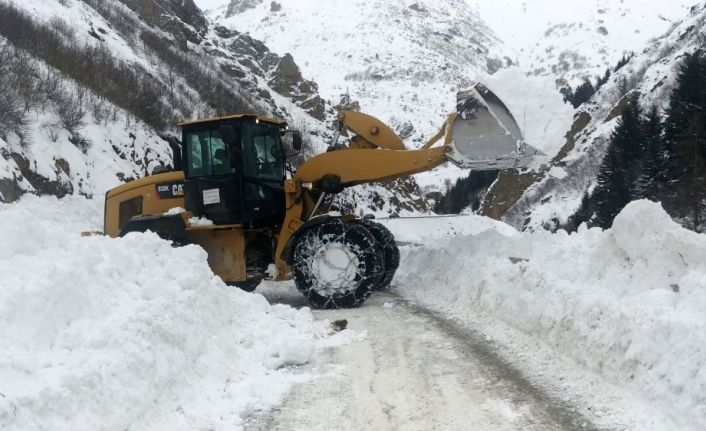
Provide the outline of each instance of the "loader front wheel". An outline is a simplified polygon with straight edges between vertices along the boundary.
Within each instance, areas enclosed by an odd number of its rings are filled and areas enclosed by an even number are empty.
[[[384,262],[384,274],[375,289],[380,290],[387,288],[390,284],[399,265],[400,261],[400,253],[393,234],[388,228],[381,224],[370,220],[360,220],[359,223],[366,227],[372,233],[376,240],[378,245],[382,251]]]
[[[362,225],[334,219],[313,227],[301,234],[295,247],[292,266],[296,286],[307,298],[312,307],[326,309],[355,307],[363,303],[370,295],[385,274],[383,256],[372,233]]]

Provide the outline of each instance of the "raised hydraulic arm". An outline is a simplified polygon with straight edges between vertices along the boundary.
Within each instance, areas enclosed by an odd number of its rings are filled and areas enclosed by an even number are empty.
[[[324,194],[341,192],[344,188],[364,183],[387,181],[430,170],[448,161],[462,167],[479,170],[495,170],[528,166],[540,152],[524,143],[520,130],[510,112],[497,96],[481,84],[475,84],[471,89],[457,94],[457,112],[449,114],[439,131],[421,148],[407,151],[398,135],[381,121],[366,114],[350,111],[342,111],[338,115],[340,133],[344,129],[353,134],[347,146],[339,147],[334,143],[328,152],[316,156],[305,162],[291,179],[285,182],[287,213],[278,241],[275,257],[279,277],[283,277],[288,270],[286,251],[290,244],[290,239],[300,227],[314,216]],[[315,203],[315,196],[319,198],[319,203]],[[435,145],[441,140],[441,145]]]

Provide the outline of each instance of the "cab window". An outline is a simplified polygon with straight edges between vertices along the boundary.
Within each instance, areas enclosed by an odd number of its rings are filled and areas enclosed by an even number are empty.
[[[256,124],[244,126],[242,135],[243,153],[243,168],[245,175],[249,177],[267,181],[282,181],[284,174],[284,167],[282,149],[280,140],[279,129],[277,126],[271,125]]]
[[[186,133],[185,140],[187,147],[187,157],[188,159],[186,164],[187,176],[192,177],[204,176],[235,173],[235,167],[229,149],[218,130],[206,130],[204,131],[190,132]]]

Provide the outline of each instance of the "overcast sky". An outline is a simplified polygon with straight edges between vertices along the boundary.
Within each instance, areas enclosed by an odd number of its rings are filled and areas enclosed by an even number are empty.
[[[194,1],[202,10],[211,9],[226,3],[229,1],[227,0],[194,0]]]

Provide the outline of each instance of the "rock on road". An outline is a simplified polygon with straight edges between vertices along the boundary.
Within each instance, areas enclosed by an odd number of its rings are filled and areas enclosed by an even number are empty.
[[[531,383],[520,371],[502,358],[482,336],[387,292],[377,292],[359,309],[314,312],[318,319],[348,319],[348,328],[368,334],[344,346],[328,349],[321,360],[325,366],[336,369],[321,376],[296,386],[279,407],[250,421],[248,430],[593,430],[597,428],[570,405]],[[272,302],[286,303],[299,307],[307,304],[293,286],[265,285],[257,289]]]

